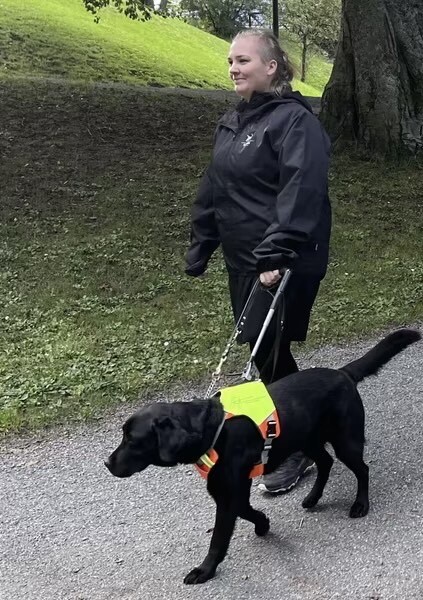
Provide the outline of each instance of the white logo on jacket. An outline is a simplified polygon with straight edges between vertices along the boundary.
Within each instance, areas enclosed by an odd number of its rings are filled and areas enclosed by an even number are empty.
[[[244,149],[251,144],[254,138],[255,133],[251,133],[253,134],[247,134],[245,141],[241,142],[242,146],[242,149]]]

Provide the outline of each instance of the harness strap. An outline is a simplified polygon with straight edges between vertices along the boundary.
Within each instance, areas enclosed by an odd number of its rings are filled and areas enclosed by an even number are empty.
[[[263,449],[261,455],[261,461],[263,465],[266,465],[268,461],[270,451],[272,446],[273,440],[278,434],[277,428],[278,422],[273,418],[272,414],[266,421],[267,426],[264,439],[264,444]]]
[[[282,293],[281,296],[275,317],[277,318],[275,340],[273,350],[273,366],[271,378],[273,382],[275,374],[278,361],[279,357],[280,348],[284,326],[285,316],[285,297]]]
[[[255,477],[263,474],[265,465],[267,464],[273,440],[280,435],[280,423],[276,407],[264,384],[259,381],[241,384],[230,388],[222,388],[220,399],[225,412],[222,420],[215,433],[210,449],[200,457],[195,465],[200,474],[205,478],[216,463],[219,457],[214,448],[226,420],[239,415],[247,416],[255,423],[259,430],[263,440],[263,446],[259,463],[252,467],[249,477]]]

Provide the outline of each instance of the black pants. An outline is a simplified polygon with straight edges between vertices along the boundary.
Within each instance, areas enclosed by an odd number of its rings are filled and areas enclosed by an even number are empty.
[[[269,383],[297,371],[298,367],[291,353],[290,346],[291,341],[302,341],[306,339],[311,310],[320,285],[320,278],[295,273],[291,276],[282,299],[283,305],[283,311],[277,310],[261,343],[255,362],[264,383]],[[273,298],[272,292],[261,286],[249,306],[244,327],[242,332],[238,339],[239,343],[249,343],[251,348],[254,346]],[[257,278],[257,274],[229,274],[229,288],[234,318],[238,321],[253,286]],[[282,313],[284,322],[281,331],[281,319]],[[277,360],[273,360],[276,354]]]
[[[261,380],[266,384],[271,383],[280,379],[299,370],[296,362],[291,352],[290,346],[290,342],[281,343],[277,350],[274,346],[273,341],[270,347],[266,346],[262,342],[255,358],[255,363],[259,371]],[[250,348],[253,349],[254,343],[250,343]],[[277,358],[276,362],[274,362],[274,352]]]

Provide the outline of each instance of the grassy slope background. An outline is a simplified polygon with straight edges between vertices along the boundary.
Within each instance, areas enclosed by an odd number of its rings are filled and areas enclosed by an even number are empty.
[[[0,325],[0,430],[6,431],[53,422],[63,418],[92,416],[103,406],[132,399],[182,380],[203,380],[215,366],[231,324],[224,268],[219,255],[213,260],[207,280],[188,280],[182,272],[189,227],[189,209],[210,152],[215,119],[229,106],[226,98],[145,92],[135,85],[109,86],[8,76],[3,78],[0,90],[0,178],[2,185],[0,224]],[[367,334],[392,325],[415,322],[423,315],[423,260],[421,255],[423,179],[421,162],[391,166],[366,162],[352,156],[341,156],[334,159],[330,180],[334,222],[331,262],[311,323],[309,346]]]
[[[1,55],[0,73],[4,76],[22,75],[63,77],[79,80],[127,82],[148,85],[232,89],[227,74],[227,58],[228,43],[187,24],[179,20],[154,17],[148,22],[134,22],[112,9],[102,11],[100,21],[97,25],[80,0],[2,0],[0,6],[0,41]],[[330,74],[331,65],[318,56],[312,56],[310,64],[310,80],[305,84],[296,81],[296,88],[310,96],[319,96]],[[287,39],[285,45],[294,63],[300,65],[300,54],[298,46]]]

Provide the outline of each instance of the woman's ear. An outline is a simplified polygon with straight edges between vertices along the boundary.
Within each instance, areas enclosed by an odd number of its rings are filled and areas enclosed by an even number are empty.
[[[272,76],[276,73],[277,67],[278,65],[276,60],[273,59],[269,62],[268,67],[268,73],[266,73],[270,76]]]

